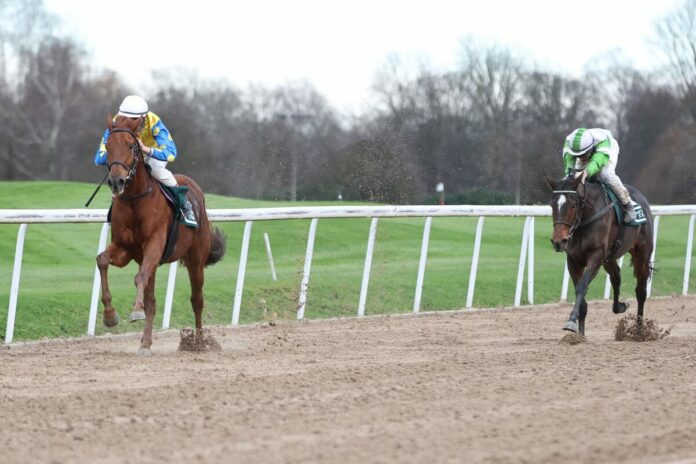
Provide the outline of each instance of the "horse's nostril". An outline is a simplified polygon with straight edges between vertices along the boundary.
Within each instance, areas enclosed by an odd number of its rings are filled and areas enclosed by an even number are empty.
[[[121,179],[118,179],[118,184],[119,186],[123,186],[125,184],[125,180],[123,178],[119,178]]]

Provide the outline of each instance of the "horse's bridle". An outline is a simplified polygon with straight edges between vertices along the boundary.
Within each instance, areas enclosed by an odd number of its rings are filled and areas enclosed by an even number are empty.
[[[119,161],[115,161],[111,163],[107,163],[107,172],[110,173],[111,167],[115,165],[121,166],[128,171],[125,181],[126,184],[134,178],[135,178],[138,160],[144,160],[144,158],[140,144],[137,135],[129,129],[125,128],[115,128],[110,131],[110,135],[114,133],[128,133],[133,137],[134,143],[130,148],[133,155],[133,160],[130,166],[129,166],[124,163]],[[152,191],[152,186],[150,182],[147,189],[143,192],[129,196],[120,195],[123,200],[131,200],[136,199],[148,194]]]
[[[112,166],[117,165],[122,167],[127,170],[126,183],[127,183],[136,175],[137,163],[142,156],[141,148],[136,135],[134,132],[126,128],[115,128],[110,131],[110,135],[114,133],[129,133],[133,138],[135,143],[133,145],[131,149],[133,156],[133,161],[130,167],[124,163],[119,161],[115,161],[111,163],[107,163],[107,171],[110,172]]]
[[[579,204],[578,206],[573,223],[571,224],[566,221],[554,221],[554,226],[558,224],[562,224],[568,226],[570,230],[569,231],[568,240],[570,240],[577,229],[582,225],[581,221],[582,215],[586,202],[584,196],[580,196],[577,191],[571,190],[554,190],[553,193],[554,196],[558,194],[566,194],[577,195]]]

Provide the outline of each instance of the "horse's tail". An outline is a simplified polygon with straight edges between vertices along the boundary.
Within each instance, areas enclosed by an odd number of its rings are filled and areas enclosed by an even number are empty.
[[[224,257],[226,250],[226,236],[217,228],[211,228],[211,242],[209,254],[205,265],[209,266],[213,265],[218,262]]]

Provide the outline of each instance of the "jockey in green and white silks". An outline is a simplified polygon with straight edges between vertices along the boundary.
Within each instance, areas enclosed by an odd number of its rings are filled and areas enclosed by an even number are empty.
[[[165,185],[171,187],[178,187],[177,182],[171,171],[167,169],[167,163],[175,160],[177,156],[177,148],[168,130],[158,115],[150,111],[146,102],[141,96],[131,95],[125,98],[121,104],[117,115],[135,119],[142,117],[143,121],[138,136],[138,140],[145,157],[145,162],[151,169],[152,176]],[[95,165],[107,165],[107,159],[106,142],[110,133],[108,128],[104,133],[99,147],[95,155]],[[189,200],[187,198],[182,207],[182,215],[186,224],[193,227],[198,226]]]
[[[609,185],[621,201],[625,213],[624,222],[629,223],[636,219],[629,193],[618,176],[615,172],[619,153],[619,144],[608,129],[597,128],[578,128],[567,136],[562,152],[565,169],[567,176],[574,172],[577,178],[582,176],[582,183],[586,178],[595,176],[600,181]]]

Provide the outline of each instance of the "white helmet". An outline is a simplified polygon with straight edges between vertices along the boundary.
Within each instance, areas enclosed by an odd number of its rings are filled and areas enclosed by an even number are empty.
[[[594,143],[594,139],[589,131],[584,128],[578,128],[566,137],[566,145],[567,153],[573,156],[580,156],[584,154],[592,148]]]
[[[137,95],[130,95],[125,97],[119,108],[118,115],[127,117],[131,118],[135,118],[143,116],[149,111],[147,102],[141,97]]]

